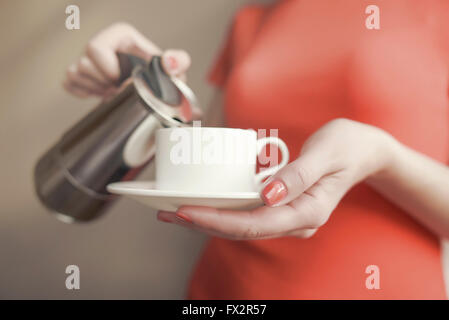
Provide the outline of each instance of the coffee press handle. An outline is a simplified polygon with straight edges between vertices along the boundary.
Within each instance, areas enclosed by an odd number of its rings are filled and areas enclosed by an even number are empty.
[[[130,77],[134,68],[137,66],[142,65],[142,66],[147,64],[147,61],[134,55],[118,52],[117,55],[119,64],[120,72],[120,76],[118,80],[119,85],[120,84]]]

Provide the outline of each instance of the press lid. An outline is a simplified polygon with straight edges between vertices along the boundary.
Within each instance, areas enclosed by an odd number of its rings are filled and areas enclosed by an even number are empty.
[[[148,64],[138,57],[119,54],[119,59],[122,70],[128,69],[132,69],[131,76],[132,80],[137,92],[144,104],[161,122],[166,127],[191,125],[194,120],[200,119],[201,113],[198,102],[192,90],[181,80],[176,77],[167,75],[163,69],[160,56],[154,56]],[[122,77],[127,77],[126,73],[122,73]],[[123,60],[125,56],[127,60]]]

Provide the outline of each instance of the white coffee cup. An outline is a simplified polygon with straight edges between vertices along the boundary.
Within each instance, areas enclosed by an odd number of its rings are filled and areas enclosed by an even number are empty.
[[[187,128],[169,128],[159,129],[156,133],[156,188],[160,190],[170,190],[197,193],[210,193],[249,192],[259,191],[263,179],[275,173],[288,163],[289,153],[287,146],[282,140],[276,137],[267,137],[257,140],[257,133],[253,130],[226,128],[198,127],[191,127]],[[263,147],[269,144],[277,146],[282,153],[282,161],[256,174],[256,160]]]

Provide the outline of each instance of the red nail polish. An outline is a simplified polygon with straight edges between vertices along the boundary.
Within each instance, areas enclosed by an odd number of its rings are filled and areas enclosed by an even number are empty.
[[[176,59],[174,57],[170,56],[167,59],[169,69],[174,70],[176,70],[178,67],[178,63]]]
[[[161,222],[171,223],[172,221],[163,217],[158,217],[158,220],[163,221]]]
[[[270,206],[274,205],[286,197],[287,193],[287,189],[285,185],[282,181],[278,180],[275,180],[271,182],[263,189],[262,194],[263,201],[268,205]]]
[[[177,217],[183,221],[188,223],[192,223],[192,220],[188,216],[181,212],[177,212],[176,215]]]

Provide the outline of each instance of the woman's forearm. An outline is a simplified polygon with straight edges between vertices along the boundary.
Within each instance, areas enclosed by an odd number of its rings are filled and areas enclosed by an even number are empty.
[[[389,148],[391,155],[391,160],[385,169],[367,179],[367,183],[383,195],[429,228],[440,236],[449,238],[449,167],[438,162],[401,144],[392,138],[390,142]]]

